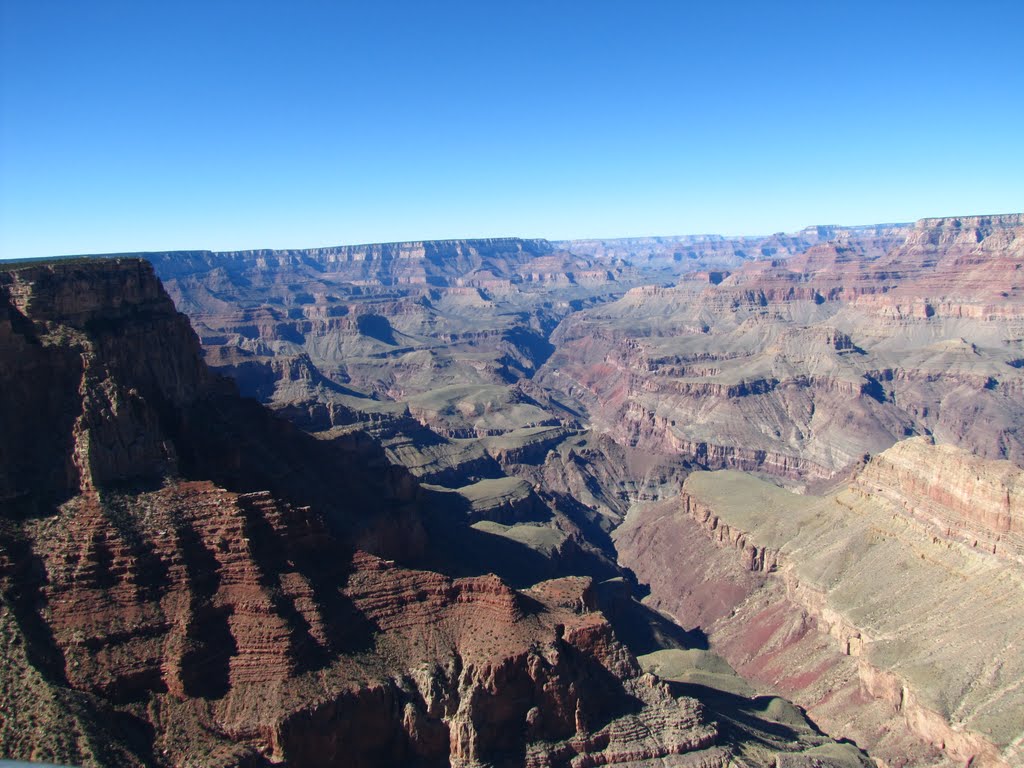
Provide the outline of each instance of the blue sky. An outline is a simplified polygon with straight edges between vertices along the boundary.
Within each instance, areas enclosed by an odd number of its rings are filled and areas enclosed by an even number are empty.
[[[0,256],[14,257],[93,252],[206,248],[297,247],[388,240],[516,235],[558,238],[709,232],[758,234],[822,223],[871,223],[929,216],[1024,211],[1024,2],[620,2],[288,1],[0,0]]]

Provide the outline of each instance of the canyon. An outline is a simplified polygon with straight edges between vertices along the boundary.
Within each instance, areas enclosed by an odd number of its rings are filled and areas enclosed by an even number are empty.
[[[5,674],[0,681],[0,755],[89,765],[389,765],[1014,766],[1024,761],[1024,602],[1024,214],[854,227],[819,227],[763,237],[704,236],[567,241],[504,239],[399,243],[283,251],[149,253],[21,263],[0,269],[0,573]]]
[[[470,505],[418,481],[366,434],[310,435],[237,393],[233,382],[214,374],[201,360],[199,342],[145,260],[113,258],[21,266],[0,273],[0,343],[5,390],[1,454],[0,623],[5,669],[0,681],[0,750],[5,757],[84,765],[323,765],[584,766],[652,762],[679,766],[774,765],[778,754],[809,767],[822,755],[836,765],[865,765],[859,749],[829,740],[791,706],[768,696],[707,705],[685,688],[644,670],[608,615],[617,610],[660,621],[619,585],[607,586],[550,556],[550,578],[533,570],[535,550],[471,526]]]

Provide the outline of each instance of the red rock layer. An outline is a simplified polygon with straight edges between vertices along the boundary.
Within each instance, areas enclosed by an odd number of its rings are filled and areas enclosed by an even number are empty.
[[[943,316],[964,317],[959,307],[975,307],[966,315],[1020,317],[1024,292],[1020,267],[1024,253],[1024,214],[1008,215],[919,220],[900,245],[880,251],[839,240],[811,247],[800,256],[778,263],[763,262],[723,282],[722,291],[744,291],[748,301],[776,302],[797,300],[856,301],[862,297],[874,297],[864,304],[905,309],[917,305],[921,317]]]
[[[1023,419],[1019,319],[1024,316],[1024,215],[921,220],[902,240],[840,237],[790,257],[749,262],[717,282],[683,278],[676,286],[634,288],[617,302],[572,315],[551,336],[557,348],[536,379],[588,413],[593,426],[623,444],[685,458],[707,469],[733,468],[813,481],[831,479],[910,434],[931,434],[988,458],[1005,458],[1024,466],[1024,446],[1015,426]]]
[[[189,482],[134,496],[81,496],[65,504],[60,514],[32,524],[33,551],[45,574],[42,612],[68,686],[130,708],[134,701],[173,715],[175,728],[161,727],[152,746],[174,765],[232,745],[296,766],[396,764],[405,761],[461,765],[525,763],[531,765],[597,765],[707,750],[717,742],[717,732],[694,700],[679,699],[641,674],[635,660],[616,638],[603,615],[591,607],[589,579],[575,578],[543,583],[523,595],[492,576],[452,579],[436,573],[408,570],[361,552],[346,563],[323,524],[308,510],[282,505],[267,494],[234,494],[206,483]],[[717,766],[726,753],[705,754]]]
[[[931,525],[941,534],[1020,562],[1024,562],[1024,471],[1008,462],[985,460],[952,446],[934,445],[927,439],[917,438],[900,442],[872,459],[857,477],[856,483],[865,495],[889,501],[899,509]]]

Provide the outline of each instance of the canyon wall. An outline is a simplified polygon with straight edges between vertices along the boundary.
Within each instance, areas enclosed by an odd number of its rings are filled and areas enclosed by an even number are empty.
[[[987,458],[1024,462],[1024,449],[1018,429],[1022,421],[1021,323],[1024,316],[1024,222],[1016,215],[919,221],[900,241],[839,236],[788,258],[752,260],[718,281],[698,272],[683,276],[673,287],[635,287],[617,301],[571,315],[553,334],[554,353],[534,380],[576,411],[586,413],[592,425],[623,443],[689,459],[704,467],[756,470],[811,483],[840,477],[868,454],[876,454],[909,435],[929,435]]]
[[[1021,547],[1015,473],[1022,464],[1022,216],[927,219],[908,226],[820,227],[762,238],[681,237],[557,242],[509,239],[390,244],[306,250],[148,254],[195,328],[203,349],[144,264],[130,258],[29,267],[0,272],[0,348],[11,362],[0,373],[9,396],[0,406],[0,495],[6,515],[10,653],[36,681],[38,706],[96,752],[95,762],[147,761],[154,736],[187,721],[170,763],[201,743],[239,761],[318,761],[365,733],[366,765],[390,761],[545,764],[543,754],[574,765],[669,753],[690,734],[717,733],[692,759],[712,761],[732,743],[749,762],[772,764],[781,711],[718,672],[641,682],[642,673],[691,658],[716,671],[722,662],[700,656],[703,636],[761,691],[792,696],[827,730],[848,737],[888,765],[1013,764],[1014,663],[991,658],[1017,641],[1012,602]],[[366,633],[337,651],[328,614],[365,617],[376,609],[345,590],[367,570],[386,582],[446,580],[429,622],[440,622],[492,570],[504,604],[537,607],[528,593],[539,581],[589,577],[567,604],[575,615],[607,613],[631,664],[612,666],[617,705],[575,718],[571,736],[564,701],[553,726],[473,692],[486,716],[462,708],[461,633],[430,640],[425,628]],[[247,713],[229,734],[214,699],[184,694],[189,667],[211,644],[231,648],[216,677],[224,697],[256,667],[273,670],[275,689],[301,692],[314,673],[296,661],[309,655],[321,680],[361,675],[358,689],[335,686],[317,707]],[[91,542],[79,557],[83,576],[111,585],[124,569],[176,603],[117,587],[108,620],[139,609],[148,638],[67,622],[51,642],[50,607],[79,599],[59,591],[77,573],[61,565],[73,541],[50,553],[48,518]],[[645,747],[638,734],[659,720],[624,720],[627,710],[663,712],[664,695],[703,702]],[[487,664],[506,658],[510,697],[524,702],[541,679],[511,642]],[[321,552],[342,550],[340,570],[321,575],[312,564],[261,558],[293,546],[293,535]],[[107,738],[94,712],[133,717],[129,741]],[[216,533],[189,512],[189,497],[216,501]],[[441,669],[428,692],[401,660],[408,656]],[[806,493],[800,496],[735,472],[687,475],[699,469],[755,471]],[[94,691],[63,671],[65,655],[105,683]],[[463,723],[464,718],[515,734],[516,746]],[[642,588],[616,557],[652,589],[645,608],[627,595]],[[781,760],[807,758],[807,726],[796,727],[797,750]],[[335,585],[344,598],[331,604],[318,584]],[[534,630],[556,640],[569,619],[548,627]],[[592,657],[617,640],[603,639],[580,653]],[[408,640],[433,648],[425,657],[400,645]],[[235,386],[293,423],[237,396]],[[303,752],[314,731],[333,735]],[[544,651],[552,675],[569,674]],[[686,633],[650,611],[667,610]],[[197,636],[207,617],[217,637]],[[49,586],[27,588],[52,569]],[[331,730],[348,717],[354,731]]]
[[[922,437],[901,442],[874,458],[857,477],[855,487],[869,498],[881,499],[930,526],[942,536],[955,539],[1024,565],[1024,472],[1011,463],[985,460],[952,446],[934,445]]]
[[[851,738],[888,765],[1016,765],[1020,760],[1020,728],[1024,707],[1019,691],[1024,669],[1013,651],[1024,636],[1024,615],[1019,598],[1024,582],[1018,559],[995,554],[964,533],[987,530],[993,542],[1014,526],[1006,502],[1014,497],[1023,472],[1005,462],[981,460],[960,450],[914,438],[873,457],[854,479],[827,496],[799,496],[753,477],[733,472],[697,473],[687,478],[681,498],[637,514],[615,533],[621,561],[651,585],[651,603],[705,629],[712,647],[761,689],[791,697],[828,731]],[[951,479],[963,476],[980,490],[974,495],[951,492]],[[679,556],[682,540],[690,546]],[[701,549],[701,539],[715,550]]]

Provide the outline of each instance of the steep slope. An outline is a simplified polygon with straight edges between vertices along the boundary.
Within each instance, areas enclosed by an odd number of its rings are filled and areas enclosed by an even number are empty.
[[[889,765],[1019,765],[1024,737],[1024,665],[1015,650],[1024,642],[1024,574],[1018,556],[1022,471],[1006,462],[981,460],[964,451],[914,437],[873,458],[851,482],[825,497],[798,496],[754,477],[730,471],[691,474],[679,500],[635,512],[615,534],[622,562],[651,584],[653,604],[697,624],[708,633],[711,646],[761,689],[792,697],[828,730],[854,739]],[[711,547],[688,547],[680,558],[681,541],[705,540]]]
[[[20,266],[0,273],[0,369],[5,377],[0,427],[0,645],[6,664],[0,675],[0,755],[90,765],[332,765],[573,766],[635,764],[726,766],[740,753],[752,765],[773,765],[777,754],[809,767],[825,753],[833,765],[862,765],[860,752],[819,735],[804,719],[786,714],[784,725],[753,701],[709,706],[643,670],[600,609],[599,590],[587,576],[540,581],[518,591],[456,557],[449,565],[461,578],[413,566],[437,558],[435,532],[455,544],[479,532],[454,518],[430,518],[449,509],[356,432],[318,441],[241,398],[202,364],[197,340],[145,261],[122,259]]]
[[[922,437],[901,442],[874,458],[856,478],[856,487],[866,495],[880,499],[927,524],[939,535],[956,540],[1024,565],[1024,473],[1011,463],[981,459],[965,451],[946,445],[934,445]]]
[[[96,263],[59,262],[49,266],[29,266],[1,273],[0,338],[4,350],[2,415],[5,428],[0,436],[0,492],[7,508],[28,515],[51,511],[53,505],[76,495],[127,486],[142,489],[176,477],[208,479],[244,491],[269,490],[295,504],[316,504],[332,523],[354,536],[365,527],[368,539],[387,537],[382,526],[406,527],[399,550],[413,552],[422,545],[411,509],[417,491],[404,471],[386,466],[378,449],[349,440],[323,444],[237,395],[233,382],[213,375],[201,360],[199,343],[185,316],[177,312],[147,263],[133,259]],[[339,499],[333,484],[337,480],[352,484],[351,496]],[[380,471],[362,477],[359,465],[380,464]],[[377,514],[364,514],[371,502]]]

